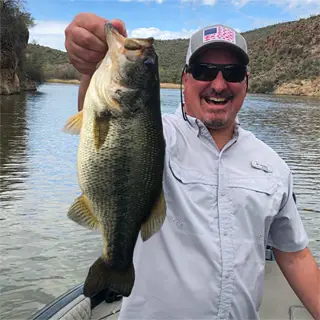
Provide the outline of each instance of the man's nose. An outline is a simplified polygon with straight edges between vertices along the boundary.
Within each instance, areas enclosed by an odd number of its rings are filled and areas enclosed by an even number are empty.
[[[227,83],[223,76],[221,71],[219,71],[216,77],[211,83],[211,88],[213,88],[217,93],[221,92],[225,89],[227,88]]]

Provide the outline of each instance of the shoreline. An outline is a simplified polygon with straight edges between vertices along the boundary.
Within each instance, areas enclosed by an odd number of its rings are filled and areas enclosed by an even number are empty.
[[[262,93],[248,92],[248,94],[270,94],[280,96],[284,95],[293,96],[300,96],[313,97],[320,98],[320,77],[312,80],[308,80],[294,81],[282,84],[272,92],[268,93]],[[62,79],[49,79],[44,81],[44,83],[51,83],[74,84],[79,84],[80,82],[79,80],[75,79],[66,80]],[[180,84],[170,83],[160,83],[160,88],[171,89],[180,89]]]
[[[46,82],[51,83],[56,83],[73,84],[79,84],[80,82],[79,80],[75,79],[66,80],[62,79],[49,79],[44,81],[46,84]],[[162,88],[173,89],[178,89],[180,88],[180,84],[170,83],[160,83],[160,87]]]

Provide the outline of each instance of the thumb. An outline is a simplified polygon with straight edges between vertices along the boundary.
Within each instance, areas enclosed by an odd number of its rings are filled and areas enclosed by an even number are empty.
[[[112,25],[118,30],[120,34],[121,34],[125,37],[129,36],[127,35],[127,31],[125,25],[123,21],[119,19],[114,19],[112,20],[111,21]]]

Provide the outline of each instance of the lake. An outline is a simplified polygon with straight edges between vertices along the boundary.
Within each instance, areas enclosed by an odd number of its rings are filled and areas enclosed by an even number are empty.
[[[1,96],[0,111],[1,128],[0,157],[1,161],[0,210],[0,288],[1,292],[0,311],[1,319],[25,319],[32,313],[72,287],[83,281],[90,266],[100,254],[101,246],[101,238],[98,232],[86,230],[68,219],[66,215],[68,208],[80,191],[77,183],[76,164],[78,137],[66,134],[61,131],[68,118],[77,112],[77,85],[53,84],[40,85],[38,93],[24,93],[20,95],[7,97]],[[319,265],[320,263],[320,125],[320,98],[261,95],[248,95],[239,116],[241,125],[255,134],[280,154],[292,170],[294,175],[294,191],[297,196],[297,203],[310,240],[310,247]],[[161,89],[162,112],[174,112],[178,105],[180,97],[178,89]]]

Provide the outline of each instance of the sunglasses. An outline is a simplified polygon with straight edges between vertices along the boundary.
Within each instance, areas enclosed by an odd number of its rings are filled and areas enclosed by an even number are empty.
[[[192,74],[193,78],[199,81],[213,81],[217,76],[220,70],[224,78],[228,82],[239,82],[243,81],[245,77],[247,72],[247,68],[245,65],[233,64],[220,64],[202,63],[198,63],[187,67],[187,72]]]

